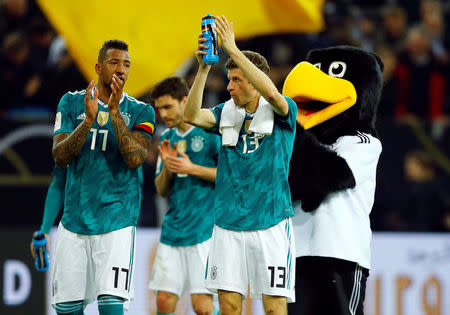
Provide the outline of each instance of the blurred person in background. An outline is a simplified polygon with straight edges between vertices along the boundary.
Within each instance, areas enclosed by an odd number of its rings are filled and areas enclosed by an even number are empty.
[[[415,121],[418,119],[430,120],[432,121],[442,119],[444,115],[443,108],[446,80],[442,72],[442,66],[436,59],[432,53],[431,48],[430,41],[425,31],[419,26],[415,26],[410,29],[407,36],[404,50],[398,59],[399,65],[398,71],[399,89],[398,101],[396,107],[396,116],[405,121]]]
[[[14,32],[7,35],[2,44],[2,49],[0,57],[0,92],[3,98],[0,110],[5,114],[12,109],[30,102],[38,92],[42,85],[42,81],[39,75],[34,68],[30,59],[30,46],[26,36],[21,32]]]
[[[375,45],[379,41],[378,37],[380,36],[377,30],[375,22],[374,17],[367,13],[362,12],[359,10],[353,10],[355,16],[353,25],[351,29],[352,36],[357,43],[356,47],[357,46],[367,51],[373,52]]]
[[[216,135],[207,133],[203,129],[195,127],[184,122],[183,117],[187,96],[189,90],[185,81],[179,77],[169,77],[157,83],[152,93],[155,106],[158,110],[162,119],[168,128],[162,133],[155,179],[155,184],[158,194],[169,199],[169,208],[162,225],[161,237],[153,267],[149,288],[156,293],[157,315],[174,315],[177,303],[187,289],[190,291],[192,304],[195,313],[199,315],[209,315],[217,313],[212,304],[212,295],[205,286],[204,279],[211,236],[215,221],[214,202],[214,187],[217,171],[217,162],[220,145],[220,138]]]
[[[62,168],[67,168],[66,187],[63,217],[59,225],[55,248],[52,282],[52,304],[58,314],[82,315],[85,306],[97,298],[99,315],[122,315],[127,304],[133,296],[133,280],[135,229],[141,208],[142,192],[142,165],[146,159],[154,130],[155,116],[153,108],[123,92],[124,84],[128,78],[131,62],[127,44],[119,40],[111,40],[105,42],[100,50],[95,68],[98,78],[97,86],[93,80],[85,91],[69,92],[62,97],[58,106],[55,122],[52,152],[57,165]]]
[[[395,115],[395,107],[398,101],[398,86],[397,57],[394,50],[390,46],[386,45],[380,45],[376,47],[375,52],[381,59],[384,65],[384,69],[382,73],[383,77],[383,91],[381,95],[380,102],[377,113],[377,116],[387,118],[393,118]]]
[[[47,90],[48,96],[53,99],[62,97],[67,90],[79,90],[85,87],[86,81],[75,63],[75,61],[67,50],[65,41],[62,37],[58,36],[52,40],[49,48],[48,57],[46,61],[48,70],[47,69],[46,82],[48,87]]]
[[[408,29],[408,21],[407,14],[404,8],[396,5],[389,5],[381,9],[382,25],[380,32],[381,34],[380,42],[391,47],[395,54],[399,53],[403,50],[404,44],[404,40],[406,36]]]
[[[440,2],[435,0],[423,0],[421,3],[421,20],[420,24],[429,38],[431,43],[431,49],[434,56],[443,64],[448,64],[449,60],[449,40],[446,35],[446,27],[444,19],[444,13],[441,6]]]
[[[56,37],[56,35],[54,31],[48,22],[44,17],[34,17],[28,25],[28,30],[29,38],[31,46],[31,52],[30,57],[33,64],[39,72],[44,72],[48,65],[49,51],[52,43]]]
[[[0,39],[4,38],[8,33],[15,31],[21,30],[23,31],[25,27],[31,16],[30,11],[30,5],[28,0],[4,0],[0,2]]]
[[[444,231],[445,214],[445,210],[449,209],[444,196],[449,192],[439,178],[436,165],[430,155],[422,151],[412,151],[407,154],[404,161],[404,169],[407,186],[407,198],[405,206],[400,211],[405,221],[405,226],[408,231],[425,232]]]

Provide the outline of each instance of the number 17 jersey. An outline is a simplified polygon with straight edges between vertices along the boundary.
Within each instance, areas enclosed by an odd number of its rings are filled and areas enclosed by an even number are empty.
[[[141,207],[143,178],[142,173],[142,168],[130,169],[121,155],[109,112],[106,104],[98,99],[98,113],[95,121],[78,155],[72,160],[67,169],[66,191],[63,216],[61,222],[65,228],[75,233],[92,235],[105,233],[136,225]],[[55,124],[54,135],[61,133],[72,133],[81,122],[86,118],[84,102],[85,90],[66,93],[62,98],[58,106]],[[123,93],[119,106],[122,117],[131,131],[138,131],[144,133],[151,139],[154,131],[155,113],[152,107],[135,99],[127,94]]]

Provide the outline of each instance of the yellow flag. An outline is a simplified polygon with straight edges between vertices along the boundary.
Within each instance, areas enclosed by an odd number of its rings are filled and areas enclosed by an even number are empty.
[[[322,30],[323,26],[322,9],[324,0],[228,0],[224,1],[176,0],[167,1],[137,0],[78,0],[74,1],[64,0],[37,0],[40,6],[56,29],[66,40],[67,47],[87,80],[97,79],[94,69],[99,50],[105,40],[119,39],[128,43],[132,63],[129,77],[125,89],[130,95],[139,96],[146,92],[158,81],[174,73],[196,50],[198,36],[200,32],[201,18],[208,13],[212,15],[225,15],[230,22],[234,22],[234,28],[237,39],[258,35],[278,33],[315,32]]]

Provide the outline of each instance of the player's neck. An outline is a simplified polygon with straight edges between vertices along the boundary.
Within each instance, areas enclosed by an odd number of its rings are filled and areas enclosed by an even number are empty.
[[[183,121],[181,122],[176,126],[177,130],[181,133],[183,133],[193,126]]]
[[[96,88],[97,88],[99,92],[99,96],[98,97],[103,103],[107,104],[109,100],[109,98],[112,92],[111,88],[107,86],[103,83],[99,81]]]
[[[246,112],[251,113],[255,113],[258,107],[259,102],[259,98],[260,96],[257,97],[256,97],[246,104],[245,103],[244,107],[246,111]]]

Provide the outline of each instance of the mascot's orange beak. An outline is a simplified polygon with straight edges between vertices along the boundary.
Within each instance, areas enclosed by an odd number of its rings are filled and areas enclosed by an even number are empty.
[[[351,82],[346,80],[328,75],[313,65],[307,62],[301,62],[294,67],[287,77],[284,83],[282,94],[291,98],[298,104],[298,110],[297,121],[302,125],[304,129],[309,129],[345,111],[356,103],[357,96],[355,88]],[[330,104],[319,110],[312,110],[301,104],[316,101]]]

